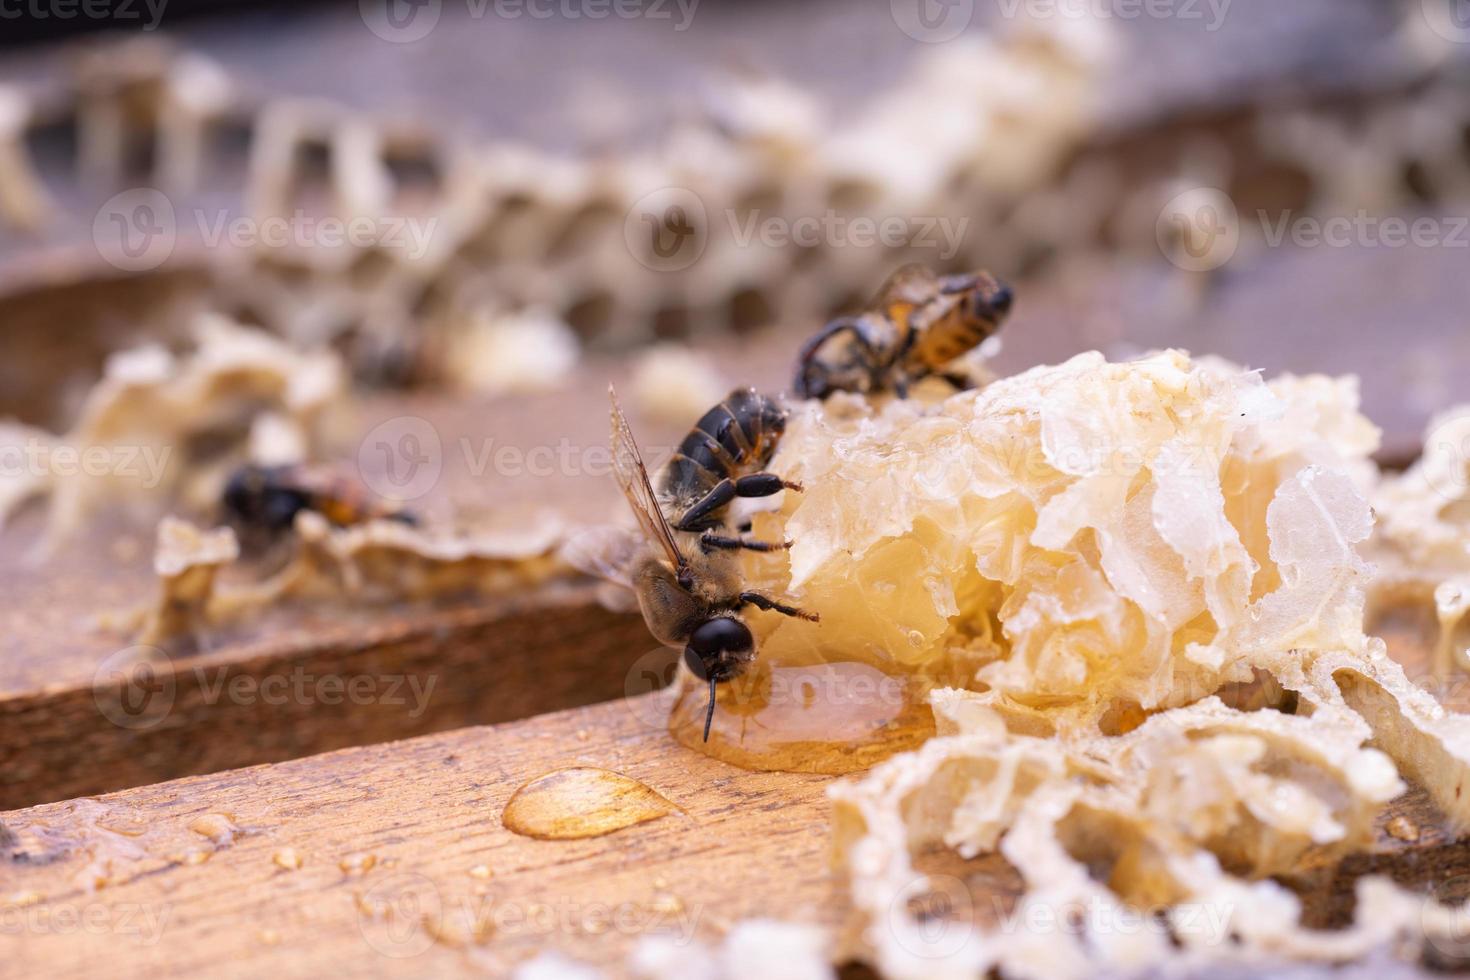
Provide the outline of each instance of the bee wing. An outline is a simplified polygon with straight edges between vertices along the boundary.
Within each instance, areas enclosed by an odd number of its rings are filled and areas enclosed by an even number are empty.
[[[643,543],[643,535],[633,528],[610,525],[600,525],[585,528],[572,534],[560,547],[559,556],[564,563],[584,573],[630,589],[634,588],[631,576],[633,561]]]
[[[911,263],[902,266],[895,270],[881,288],[876,305],[881,309],[886,309],[895,304],[907,304],[911,305],[921,303],[935,295],[938,290],[938,279],[928,266],[918,263]]]
[[[609,386],[611,405],[611,442],[613,471],[643,531],[649,540],[657,544],[676,570],[683,572],[687,563],[676,543],[671,529],[661,510],[646,469],[614,390]]]
[[[636,529],[611,525],[604,525],[585,528],[571,535],[558,552],[563,563],[602,580],[608,584],[598,589],[597,597],[603,605],[613,611],[630,612],[639,608],[631,574],[634,560],[644,545],[643,534]]]

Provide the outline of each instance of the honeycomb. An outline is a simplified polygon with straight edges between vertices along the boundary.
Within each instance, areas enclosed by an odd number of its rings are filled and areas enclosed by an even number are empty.
[[[816,97],[778,79],[732,74],[713,86],[702,118],[686,122],[653,144],[597,157],[562,156],[504,139],[483,144],[389,123],[317,99],[248,100],[243,85],[203,58],[145,38],[78,57],[66,91],[8,89],[0,94],[0,219],[17,228],[44,229],[67,221],[60,195],[48,191],[37,156],[56,126],[76,127],[76,173],[88,187],[156,186],[182,201],[221,173],[242,214],[257,220],[298,213],[433,223],[423,248],[257,246],[210,251],[207,292],[211,307],[309,346],[330,341],[349,348],[359,376],[393,383],[439,377],[454,365],[457,337],[489,318],[541,311],[570,325],[588,345],[610,347],[723,334],[773,322],[814,323],[856,298],[893,266],[912,259],[962,270],[986,266],[1012,278],[1108,250],[1156,260],[1159,210],[1182,189],[1219,186],[1246,218],[1260,210],[1333,215],[1350,208],[1388,214],[1464,201],[1470,193],[1470,107],[1462,65],[1411,32],[1422,19],[1406,10],[1393,71],[1375,70],[1372,85],[1346,96],[1288,92],[1204,116],[1179,111],[1143,127],[1112,124],[1096,95],[1121,73],[1111,26],[1101,18],[1015,24],[1011,33],[936,46],[858,116],[838,123]],[[829,229],[812,242],[751,240],[766,221],[788,230],[827,215],[837,229],[901,216],[928,216],[882,247],[854,247]],[[219,159],[217,146],[225,135],[245,148],[241,159]]]
[[[1226,362],[1167,351],[1117,364],[1093,352],[996,381],[981,390],[870,404],[855,398],[797,404],[771,468],[806,488],[754,519],[760,536],[793,540],[788,557],[751,559],[754,582],[822,615],[822,630],[803,630],[776,616],[758,619],[760,658],[779,665],[854,660],[930,678],[936,737],[832,788],[836,844],[855,906],[866,916],[865,950],[885,976],[1002,974],[1069,977],[1292,958],[1341,962],[1380,952],[1409,955],[1455,934],[1458,914],[1371,876],[1360,883],[1355,924],[1330,934],[1306,927],[1299,898],[1275,879],[1368,845],[1378,813],[1416,780],[1458,827],[1469,823],[1470,717],[1447,712],[1363,629],[1373,571],[1365,556],[1374,527],[1376,428],[1358,412],[1356,382],[1319,376],[1263,378]],[[1004,858],[1025,884],[1010,923],[1043,917],[1067,929],[973,928],[962,943],[921,913],[935,885],[916,860],[933,847]],[[1142,919],[1160,924],[1150,929],[1118,927]]]

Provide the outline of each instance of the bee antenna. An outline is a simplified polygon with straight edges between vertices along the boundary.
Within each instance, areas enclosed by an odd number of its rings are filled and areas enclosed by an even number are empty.
[[[709,698],[703,736],[704,743],[708,741],[715,706],[716,688],[716,680],[713,675],[709,677]]]

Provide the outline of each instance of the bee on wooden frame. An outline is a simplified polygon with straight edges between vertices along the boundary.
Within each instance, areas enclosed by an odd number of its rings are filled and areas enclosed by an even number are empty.
[[[222,494],[222,506],[227,522],[237,529],[243,539],[258,543],[267,543],[279,539],[292,529],[297,514],[305,510],[314,511],[336,526],[345,527],[380,519],[415,525],[419,522],[414,514],[394,508],[376,498],[358,482],[330,468],[300,464],[275,465],[245,464],[232,473]]]

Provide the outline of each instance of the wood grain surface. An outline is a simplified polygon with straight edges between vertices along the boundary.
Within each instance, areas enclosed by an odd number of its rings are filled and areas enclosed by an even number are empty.
[[[841,932],[851,913],[842,887],[829,868],[826,787],[832,776],[745,772],[676,745],[663,729],[667,692],[490,727],[478,727],[2,813],[9,835],[0,851],[1,957],[7,976],[90,976],[102,962],[113,976],[369,976],[387,974],[502,975],[514,962],[552,948],[627,976],[622,959],[644,937],[711,942],[742,917],[768,916],[820,923]],[[1388,873],[1412,886],[1440,893],[1470,871],[1470,850],[1448,837],[1425,794],[1412,792],[1388,807],[1371,850],[1296,881],[1314,923],[1335,924],[1350,914],[1353,881],[1366,872]],[[642,782],[678,808],[668,815],[599,838],[542,841],[509,832],[501,823],[504,806],[523,784],[568,765],[606,768]],[[1005,908],[1016,895],[1016,876],[996,857],[970,863],[935,854],[920,866],[964,878],[979,908]],[[1397,965],[1382,975],[1413,975]]]

